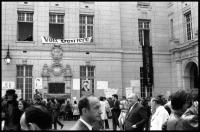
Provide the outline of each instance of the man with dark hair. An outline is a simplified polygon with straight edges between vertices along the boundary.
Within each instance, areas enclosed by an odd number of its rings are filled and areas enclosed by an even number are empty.
[[[101,112],[102,113],[100,109],[101,105],[100,107],[100,102],[98,98],[92,95],[88,95],[90,96],[83,96],[80,100],[78,104],[78,106],[80,114],[80,118],[76,123],[71,129],[72,130],[94,130],[93,125],[93,123],[99,120],[100,120],[101,116]]]
[[[112,97],[112,98],[114,102],[113,107],[111,107],[112,115],[113,129],[114,130],[116,130],[118,125],[119,128],[119,123],[118,119],[121,111],[120,108],[119,104],[120,106],[120,102],[118,100],[118,95],[117,94],[113,94]]]
[[[21,128],[23,130],[50,130],[52,127],[52,117],[49,111],[44,106],[38,105],[33,105],[25,109],[25,112],[22,114],[20,122]]]
[[[182,129],[178,122],[180,122],[181,118],[181,117],[186,110],[192,105],[192,98],[191,94],[183,90],[180,90],[172,94],[171,99],[171,106],[173,110],[173,111],[170,116],[169,119],[166,124],[167,128],[167,130],[178,130]]]
[[[5,122],[3,130],[20,130],[20,123],[19,125],[20,117],[21,113],[18,107],[17,96],[14,89],[10,89],[8,90],[7,90],[5,95],[5,99],[2,103],[1,105],[2,109],[2,120],[5,120]]]

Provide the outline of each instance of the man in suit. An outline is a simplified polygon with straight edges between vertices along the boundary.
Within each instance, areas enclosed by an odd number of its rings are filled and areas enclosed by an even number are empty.
[[[102,114],[100,107],[100,102],[98,98],[92,95],[88,95],[90,96],[83,96],[80,100],[78,104],[78,106],[80,114],[80,118],[76,123],[71,129],[72,130],[94,130],[92,124],[93,126],[93,123],[101,119],[101,112]]]
[[[119,121],[118,120],[121,110],[120,109],[120,105],[119,107],[120,103],[118,100],[118,95],[117,94],[113,94],[112,97],[112,98],[114,102],[113,107],[111,107],[112,115],[113,129],[114,130],[118,129],[117,128],[118,125],[119,127]]]
[[[130,105],[126,116],[125,119],[125,124],[124,122],[125,130],[144,130],[145,123],[148,121],[147,112],[143,106],[139,103],[138,102],[138,96],[134,93],[133,93],[129,95],[127,99],[128,99]]]

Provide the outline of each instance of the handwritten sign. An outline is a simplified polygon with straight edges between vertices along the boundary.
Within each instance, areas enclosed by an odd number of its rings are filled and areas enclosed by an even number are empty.
[[[49,37],[41,36],[42,42],[44,44],[77,44],[90,43],[92,39],[92,37],[81,38],[71,39],[58,39]]]
[[[2,89],[15,89],[15,82],[9,81],[3,81],[2,84]]]
[[[108,81],[97,81],[97,89],[107,89],[108,87]]]
[[[119,89],[109,88],[104,90],[104,95],[105,93],[106,98],[112,97],[113,94],[117,94],[118,90]]]
[[[126,97],[130,96],[129,95],[133,93],[133,88],[131,87],[127,87],[126,90]]]
[[[35,89],[42,89],[42,78],[36,78],[35,81]]]
[[[73,90],[80,90],[80,79],[73,79]]]

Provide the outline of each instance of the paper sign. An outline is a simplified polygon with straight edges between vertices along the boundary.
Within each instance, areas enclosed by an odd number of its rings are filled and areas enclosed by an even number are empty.
[[[108,81],[97,81],[97,89],[107,89],[108,87]]]
[[[42,78],[36,78],[35,81],[35,89],[42,89]]]
[[[117,94],[118,90],[119,89],[109,88],[104,90],[104,95],[105,93],[106,98],[112,97],[113,94]]]
[[[80,90],[80,79],[73,79],[73,90]]]
[[[2,89],[1,92],[1,97],[5,96],[6,92],[6,89]]]
[[[130,80],[130,86],[133,87],[140,87],[140,80]]]
[[[15,82],[9,81],[3,81],[2,84],[2,89],[15,89]]]
[[[73,97],[73,100],[76,100],[76,97]]]
[[[18,98],[17,97],[18,100],[22,98],[22,94],[21,91],[22,93],[21,89],[15,89],[16,92],[15,93],[17,94]]]
[[[131,87],[127,87],[126,90],[126,98],[131,94],[133,93],[133,88]]]

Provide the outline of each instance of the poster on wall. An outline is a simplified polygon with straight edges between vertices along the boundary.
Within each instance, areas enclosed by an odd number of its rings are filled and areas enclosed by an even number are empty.
[[[91,94],[90,85],[90,80],[82,80],[80,92],[82,94],[79,96],[83,96],[86,95]]]
[[[5,90],[10,89],[15,89],[15,82],[11,81],[2,81],[2,89],[7,89]]]
[[[108,87],[108,81],[97,81],[97,89],[107,89]]]
[[[80,90],[80,79],[73,79],[73,90]]]
[[[35,81],[35,89],[42,89],[42,78],[36,78]]]
[[[133,93],[133,88],[131,87],[127,87],[126,90],[126,97],[127,99],[129,95]]]
[[[130,80],[130,84],[133,89],[133,92],[139,94],[140,94],[140,80]]]
[[[14,93],[16,93],[18,97],[17,100],[21,99],[22,97],[22,90],[20,89],[15,89],[16,92]]]
[[[107,89],[105,89],[104,92],[106,98],[112,97],[113,94],[117,94],[118,90],[119,89],[109,88]]]

